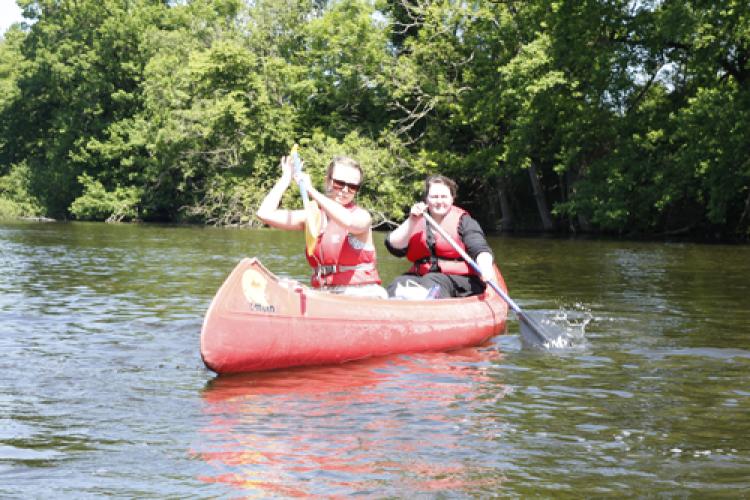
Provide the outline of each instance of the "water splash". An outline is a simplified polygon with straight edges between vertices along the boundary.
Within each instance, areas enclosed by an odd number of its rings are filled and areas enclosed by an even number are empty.
[[[581,303],[576,303],[572,306],[560,306],[558,310],[552,311],[542,311],[526,312],[536,323],[549,332],[556,332],[549,341],[544,343],[543,347],[547,350],[564,350],[573,349],[578,350],[586,345],[586,328],[594,319],[594,315],[588,307]],[[528,340],[521,337],[525,345],[529,345]]]

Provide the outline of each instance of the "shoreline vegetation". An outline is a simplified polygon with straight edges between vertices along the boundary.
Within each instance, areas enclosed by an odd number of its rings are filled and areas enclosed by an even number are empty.
[[[489,229],[484,231],[487,236],[494,237],[510,236],[521,238],[544,239],[573,239],[603,241],[617,241],[678,243],[746,245],[748,241],[735,239],[721,239],[714,235],[702,236],[683,230],[660,233],[621,234],[610,232],[590,232],[586,233],[556,232],[550,232],[539,229],[504,231],[496,229]],[[157,226],[208,228],[247,230],[268,230],[272,231],[276,229],[263,225],[235,224],[211,225],[194,221],[153,221],[133,220],[112,222],[104,221],[71,219],[56,219],[43,216],[8,216],[0,213],[0,224],[18,222],[50,224],[49,223],[65,224],[81,222],[95,224],[153,225]],[[373,228],[374,233],[387,234],[392,228],[385,225]]]
[[[613,236],[640,239],[678,238],[696,241],[747,242],[750,236],[750,12],[747,2],[591,2],[584,5],[546,1],[453,3],[406,0],[368,0],[292,1],[192,0],[181,2],[82,0],[74,4],[42,0],[25,4],[26,22],[14,25],[0,38],[0,217],[121,222],[137,221],[260,227],[253,214],[278,172],[278,160],[296,143],[314,182],[321,182],[328,158],[342,153],[361,161],[367,180],[358,201],[372,213],[379,231],[401,222],[428,174],[442,172],[461,186],[456,203],[470,211],[488,233]],[[283,203],[294,207],[299,197],[291,189]]]

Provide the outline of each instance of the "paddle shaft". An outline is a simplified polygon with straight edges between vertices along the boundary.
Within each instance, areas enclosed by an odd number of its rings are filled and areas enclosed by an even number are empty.
[[[543,344],[547,343],[551,340],[541,331],[541,327],[534,322],[520,307],[515,301],[510,298],[507,294],[494,280],[485,282],[490,286],[501,296],[516,314],[518,318],[529,326],[530,330]],[[482,272],[478,265],[454,240],[426,211],[422,215],[425,219],[461,256],[481,277]]]
[[[304,228],[307,255],[313,255],[315,250],[320,229],[320,213],[318,205],[310,200],[309,197],[306,184],[304,180],[300,177],[298,184],[303,203],[303,208],[306,214],[306,218]],[[291,154],[293,161],[295,173],[299,174],[302,170],[302,163],[298,154],[298,146],[295,144],[292,149]]]
[[[453,239],[429,214],[425,212],[422,215],[440,234],[481,277],[482,272],[478,265]],[[519,306],[500,288],[498,284],[493,281],[487,281],[487,284],[491,286],[509,305],[514,312],[519,313],[523,312]]]
[[[298,183],[303,202],[304,209],[307,210],[309,203],[309,199],[306,186],[304,181],[300,179]],[[297,152],[297,148],[295,146],[291,153],[294,165],[294,169],[295,173],[300,173],[302,170],[302,166],[300,158]]]

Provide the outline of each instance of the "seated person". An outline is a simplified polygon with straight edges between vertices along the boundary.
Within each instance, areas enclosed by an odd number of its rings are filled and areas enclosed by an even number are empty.
[[[485,281],[495,280],[492,252],[478,223],[464,210],[453,204],[456,194],[456,183],[443,175],[434,175],[426,178],[424,200],[413,205],[409,217],[386,238],[385,244],[390,253],[398,257],[406,256],[413,264],[406,274],[397,277],[387,288],[389,296],[394,297],[397,289],[410,281],[415,282],[428,290],[433,290],[438,286],[436,297],[441,298],[470,296],[481,293],[486,289]],[[475,260],[482,273],[480,277],[451,245],[432,229],[422,215],[425,211]]]
[[[304,209],[291,210],[279,208],[283,194],[289,186],[293,177],[304,182],[312,203],[317,203],[321,212],[321,228],[312,254],[305,252],[312,269],[311,286],[320,290],[351,295],[387,298],[387,293],[380,284],[371,226],[371,214],[354,203],[355,197],[361,185],[363,173],[359,164],[349,157],[335,157],[328,166],[325,183],[325,194],[315,189],[306,173],[293,174],[293,159],[285,156],[281,161],[282,175],[266,196],[256,214],[265,223],[275,228],[304,231],[307,215]]]

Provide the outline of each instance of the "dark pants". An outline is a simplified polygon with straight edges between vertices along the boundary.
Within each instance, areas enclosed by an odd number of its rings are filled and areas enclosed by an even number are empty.
[[[408,281],[413,281],[421,285],[427,289],[431,289],[435,285],[440,286],[438,298],[463,297],[482,293],[485,289],[485,284],[479,277],[475,276],[449,275],[437,272],[435,273],[428,273],[422,276],[411,274],[406,274],[396,277],[390,285],[386,288],[389,296],[394,297],[396,288],[399,283],[403,285]]]

